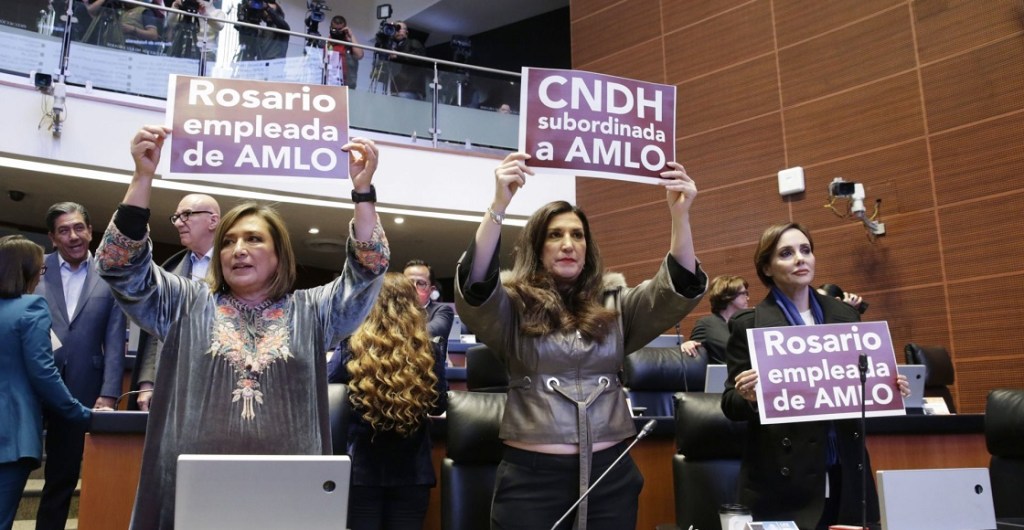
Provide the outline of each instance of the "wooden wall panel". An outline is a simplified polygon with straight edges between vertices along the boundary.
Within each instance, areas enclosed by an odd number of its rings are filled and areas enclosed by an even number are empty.
[[[709,276],[733,272],[749,279],[754,304],[767,293],[754,274],[751,255],[760,231],[773,222],[790,218],[810,224],[818,244],[818,282],[831,281],[865,296],[872,306],[864,318],[888,321],[897,350],[910,341],[949,346],[958,373],[955,393],[963,412],[982,412],[987,391],[998,386],[1019,386],[1024,378],[1024,337],[1019,333],[1024,292],[1024,245],[1020,244],[1018,216],[1024,208],[1024,36],[1024,0],[761,0],[653,1],[572,0],[574,65],[647,80],[660,76],[679,87],[677,155],[697,181],[701,193],[691,215],[698,254]],[[609,268],[624,271],[632,284],[650,276],[663,258],[668,238],[668,216],[658,190],[633,191],[634,185],[581,181],[576,191],[594,222]],[[824,209],[827,183],[837,176],[865,184],[869,209],[879,197],[888,234],[871,245],[859,223],[837,218]],[[784,198],[777,196],[776,171],[795,164],[805,166],[807,192]],[[685,334],[709,308],[705,302],[682,323]]]
[[[615,4],[590,16],[574,19],[571,23],[571,38],[574,64],[588,64],[608,55],[614,54],[626,48],[630,48],[657,36],[660,27],[659,0],[631,0],[626,2]]]
[[[780,107],[778,96],[778,76],[774,55],[768,55],[714,73],[681,83],[677,91],[677,123],[691,133],[701,132],[765,114],[778,111]]]
[[[921,212],[893,217],[886,221],[888,234],[874,243],[868,241],[864,228],[858,224],[846,223],[841,228],[822,230],[811,226],[815,241],[815,253],[819,262],[817,275],[823,283],[830,283],[831,278],[856,278],[860,281],[846,283],[852,291],[884,290],[938,282],[942,281],[938,240],[932,212]]]
[[[933,137],[931,141],[933,157],[937,203],[943,205],[1024,188],[1024,182],[1021,177],[1024,173],[1024,112],[1019,112],[999,119],[984,122]]]
[[[1024,63],[1021,59],[1024,48],[1018,38],[1001,41],[926,67],[922,69],[923,85],[930,132],[934,133],[1018,110],[1024,98]]]
[[[956,363],[956,382],[953,396],[957,399],[958,411],[964,413],[984,413],[987,396],[990,390],[998,388],[1013,388],[1020,389],[1024,380],[1024,357],[1019,356],[1013,357],[1008,356],[991,359],[985,362],[976,362]]]
[[[780,116],[776,113],[694,136],[684,137],[677,141],[677,156],[691,174],[704,189],[776,174],[778,170],[785,168],[785,157]],[[685,124],[677,123],[678,135],[684,135]]]
[[[579,177],[576,181],[578,199],[577,202],[590,217],[591,212],[604,213],[615,212],[659,201],[665,199],[665,190],[660,186],[602,179]]]
[[[958,360],[964,361],[981,357],[999,356],[1024,358],[1024,327],[1018,326],[1007,328],[1006,322],[1024,322],[1024,305],[1020,302],[1024,297],[1024,273],[1014,275],[956,283],[949,287],[950,299],[955,301],[950,308],[952,326],[956,337],[956,355]],[[1019,379],[1024,386],[1024,378]]]
[[[906,9],[904,0],[844,0],[823,2],[819,0],[773,0],[778,47],[783,48],[846,25],[863,18],[872,16],[883,10],[890,9],[899,4],[903,4],[902,9]]]
[[[663,45],[663,38],[659,37],[613,54],[603,56],[590,63],[577,65],[579,69],[659,83],[665,83],[665,75]]]
[[[665,255],[669,247],[670,216],[666,202],[663,200],[653,203],[615,212],[614,214],[588,214],[591,229],[605,259],[608,264],[655,260]]]
[[[916,0],[912,3],[918,41],[918,46],[921,62],[926,64],[982,45],[1012,35],[1018,35],[1021,31],[1021,13],[1024,8],[1020,0],[992,0],[988,1],[966,0]]]
[[[773,43],[770,4],[764,1],[750,3],[707,20],[695,26],[688,26],[680,30],[666,30],[667,44],[666,48],[667,82],[674,84],[730,66],[773,51]]]
[[[1024,210],[1024,192],[1018,192],[1011,195],[985,199],[939,209],[939,216],[946,259],[946,270],[949,281],[967,280],[983,276],[1018,273],[1024,270],[1024,247],[1021,236],[1021,214]]]
[[[691,212],[695,243],[698,249],[707,248],[716,248],[733,244],[738,241],[756,241],[765,227],[764,219],[784,220],[788,218],[788,207],[777,195],[777,178],[764,178],[741,184],[700,191],[701,181],[695,176],[699,192]]]
[[[691,1],[670,1],[662,1],[662,15],[664,22],[664,31],[668,33],[703,22],[710,17],[719,16],[728,11],[736,9],[751,2],[749,0],[713,0]]]
[[[804,167],[806,189],[803,200],[794,201],[792,205],[794,218],[815,227],[835,226],[843,221],[824,206],[828,201],[828,185],[834,178],[839,177],[864,184],[869,198],[865,205],[869,214],[873,211],[875,199],[882,199],[881,211],[884,219],[899,213],[906,213],[934,207],[933,191],[926,143],[922,139],[888,148],[830,162]],[[848,210],[848,201],[836,201],[836,207],[845,214]]]
[[[892,9],[853,24],[780,50],[778,56],[783,102],[786,107],[814,99],[912,69],[916,62],[908,11],[904,9]]]
[[[789,158],[791,165],[810,164],[875,149],[921,136],[925,133],[916,73],[907,73],[817,101],[787,109],[784,114]]]

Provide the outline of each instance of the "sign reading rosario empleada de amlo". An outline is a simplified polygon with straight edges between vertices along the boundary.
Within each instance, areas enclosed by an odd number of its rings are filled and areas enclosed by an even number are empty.
[[[865,409],[867,417],[902,415],[906,412],[896,381],[897,374],[895,357],[887,323],[880,321],[748,329],[747,334],[753,369],[757,369],[759,391],[757,396],[761,423],[767,424],[855,418],[861,415],[861,387],[859,365],[860,353],[867,356]]]
[[[583,71],[533,68],[524,68],[522,81],[519,149],[531,155],[529,165],[534,168],[544,168],[557,172],[654,184],[660,179],[659,173],[667,169],[666,162],[675,160],[675,123],[676,87]]]
[[[167,118],[173,129],[171,144],[170,176],[215,180],[219,176],[270,176],[348,179],[348,155],[339,149],[348,139],[348,93],[345,87],[172,75],[169,80]]]

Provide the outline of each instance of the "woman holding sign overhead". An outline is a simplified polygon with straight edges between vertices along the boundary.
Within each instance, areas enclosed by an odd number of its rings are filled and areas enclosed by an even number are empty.
[[[757,396],[758,374],[752,367],[746,330],[753,328],[858,322],[860,316],[854,308],[834,298],[817,293],[812,286],[815,274],[814,244],[809,231],[802,225],[790,222],[773,225],[763,233],[755,253],[755,268],[761,282],[770,289],[769,295],[753,309],[738,313],[730,323],[731,334],[726,353],[729,374],[722,400],[722,409],[730,419],[748,422],[746,445],[740,471],[740,503],[750,506],[755,520],[794,520],[801,529],[827,529],[830,524],[860,524],[862,517],[861,433],[858,420],[818,421],[764,425],[759,422]],[[867,522],[876,524],[879,519],[878,498],[869,472],[867,488]],[[902,375],[896,380],[902,394],[909,395],[909,385]]]
[[[644,480],[628,455],[614,467],[609,467],[637,433],[618,376],[625,355],[641,348],[688,313],[697,304],[708,282],[695,257],[689,220],[689,209],[698,190],[681,165],[671,162],[661,176],[672,221],[669,251],[653,278],[634,288],[625,287],[622,275],[606,273],[586,216],[579,208],[561,200],[547,204],[532,215],[517,241],[513,269],[499,276],[497,256],[502,219],[513,197],[534,172],[527,166],[528,154],[512,153],[495,171],[495,195],[479,226],[474,241],[457,268],[457,312],[482,341],[502,358],[511,378],[499,435],[506,446],[497,474],[491,513],[491,529],[549,529],[565,514],[565,521],[556,528],[621,530],[635,527],[638,497]],[[594,480],[611,470],[573,513],[570,508]]]
[[[163,342],[142,460],[142,470],[132,517],[131,529],[164,530],[174,528],[176,464],[180,454],[329,454],[331,450],[327,403],[326,347],[355,331],[375,303],[389,259],[389,248],[375,211],[372,181],[377,162],[377,150],[370,140],[353,139],[341,148],[351,153],[350,171],[353,188],[364,197],[355,204],[346,254],[338,279],[313,289],[292,290],[296,275],[296,263],[288,232],[279,214],[270,207],[251,203],[236,206],[221,218],[214,240],[213,259],[207,281],[188,280],[154,265],[147,230],[152,183],[169,128],[147,125],[136,134],[130,147],[136,168],[123,202],[119,205],[96,256],[101,276],[109,283],[122,309],[142,328]],[[254,476],[252,482],[236,485],[240,494],[275,478]]]

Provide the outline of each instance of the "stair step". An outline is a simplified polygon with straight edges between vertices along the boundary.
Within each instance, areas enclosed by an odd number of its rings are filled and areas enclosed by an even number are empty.
[[[13,525],[12,530],[35,530],[35,520],[16,520]],[[65,528],[65,530],[78,530],[78,523],[77,519],[69,519]]]

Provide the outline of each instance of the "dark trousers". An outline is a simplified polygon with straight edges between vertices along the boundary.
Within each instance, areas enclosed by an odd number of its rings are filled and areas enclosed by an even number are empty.
[[[496,474],[495,492],[491,513],[491,530],[529,530],[548,529],[579,499],[579,455],[554,455],[531,452],[506,446]],[[643,486],[643,478],[631,457],[627,454],[589,494],[587,530],[630,530],[636,527],[638,497]],[[627,447],[627,441],[593,455],[590,478],[591,485]],[[574,527],[575,511],[559,525],[558,530],[568,530]]]
[[[49,419],[45,442],[46,460],[44,470],[44,484],[36,521],[36,530],[61,530],[65,528],[71,501],[79,478],[84,447],[85,429],[58,419]]]
[[[349,501],[348,524],[349,530],[421,530],[423,525],[429,502],[429,486],[417,486],[378,487],[368,486],[351,486]]]
[[[12,462],[0,463],[0,530],[11,530],[17,511],[28,477],[33,466],[28,459]]]

